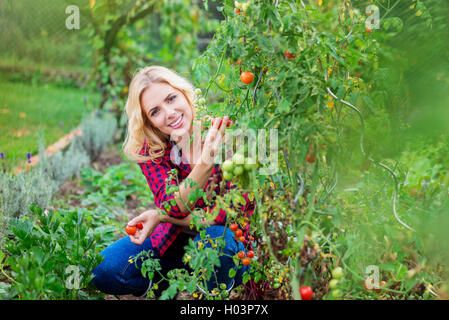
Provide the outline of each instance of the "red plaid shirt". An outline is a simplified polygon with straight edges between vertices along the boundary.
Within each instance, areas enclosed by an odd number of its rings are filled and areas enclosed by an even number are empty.
[[[155,204],[158,208],[163,210],[170,216],[176,218],[184,218],[190,214],[190,212],[182,213],[177,204],[171,204],[174,200],[174,193],[166,194],[166,180],[169,176],[169,172],[173,169],[177,169],[177,178],[180,184],[189,175],[192,169],[186,160],[182,156],[182,152],[174,145],[173,141],[169,141],[163,157],[154,161],[138,162],[152,192],[155,200]],[[153,232],[150,237],[153,249],[162,257],[166,251],[173,243],[183,228],[168,222],[164,222],[159,224]],[[220,194],[220,183],[222,180],[222,172],[218,163],[213,169],[209,178],[204,188],[204,192],[215,175],[217,176],[216,181],[215,194]],[[242,195],[246,201],[245,205],[239,209],[245,211],[249,218],[254,211],[254,201],[248,200],[248,192]],[[199,198],[193,207],[212,211],[215,206],[215,197],[212,198],[211,205],[206,205],[203,198]],[[226,221],[226,211],[220,208],[218,214],[214,220],[218,225],[224,225]],[[148,149],[145,148],[146,142],[144,140],[144,146],[139,154],[148,156]],[[237,187],[228,181],[225,186],[225,190]],[[172,178],[171,185],[177,185],[176,179]],[[249,222],[244,230],[246,235],[249,230]],[[164,203],[170,204],[169,209],[165,208]],[[176,154],[180,155],[177,158]]]

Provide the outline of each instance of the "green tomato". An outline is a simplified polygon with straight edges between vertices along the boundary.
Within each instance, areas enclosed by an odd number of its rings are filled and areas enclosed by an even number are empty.
[[[332,289],[335,289],[337,286],[339,282],[340,281],[336,279],[332,279],[329,283],[329,287]]]
[[[254,159],[247,157],[249,158],[245,158],[245,160],[244,169],[247,171],[253,170],[251,169],[255,166],[255,162]]]
[[[241,175],[244,171],[243,167],[241,166],[236,166],[234,169],[233,173],[236,177],[237,176]]]
[[[277,289],[282,285],[278,282],[275,282],[272,286],[273,289]]]
[[[224,170],[223,175],[224,180],[231,180],[233,176],[232,172],[226,171],[225,172]]]
[[[245,158],[243,154],[241,153],[236,153],[232,158],[233,162],[237,164],[244,164],[245,162]]]
[[[202,98],[198,99],[198,105],[205,105],[206,101],[205,98]]]
[[[343,274],[343,269],[340,267],[335,268],[332,272],[332,275],[334,279],[339,279],[343,277],[344,273]]]
[[[343,294],[341,290],[340,289],[337,289],[333,290],[331,295],[332,295],[333,298],[338,298],[342,297]]]
[[[232,171],[234,170],[234,166],[232,161],[230,160],[226,160],[222,163],[221,167],[223,171],[233,172]]]

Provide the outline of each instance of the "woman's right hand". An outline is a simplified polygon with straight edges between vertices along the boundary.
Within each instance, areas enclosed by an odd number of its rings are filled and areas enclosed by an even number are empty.
[[[205,165],[209,168],[212,168],[214,165],[214,158],[219,154],[220,147],[223,142],[224,135],[224,131],[227,126],[227,124],[230,120],[228,116],[224,116],[223,119],[219,118],[216,118],[213,124],[208,131],[205,140],[201,156],[201,163]]]
[[[137,223],[141,222],[143,227],[142,229],[138,229],[134,235],[129,235],[131,242],[136,243],[134,244],[140,245],[151,235],[154,230],[162,221],[161,215],[158,210],[151,209],[144,212],[138,216],[129,221],[127,225],[133,226],[137,225]]]

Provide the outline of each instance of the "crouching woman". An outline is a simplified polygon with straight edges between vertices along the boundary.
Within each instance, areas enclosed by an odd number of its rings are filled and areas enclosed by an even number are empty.
[[[193,135],[194,130],[202,130],[201,125],[195,121],[195,91],[190,82],[170,69],[158,66],[151,66],[139,70],[134,76],[129,87],[129,96],[125,107],[128,119],[127,134],[123,149],[127,157],[137,162],[143,173],[154,196],[156,209],[147,211],[128,222],[129,227],[141,223],[142,229],[137,229],[136,233],[118,240],[102,251],[104,259],[94,270],[92,283],[102,292],[116,295],[131,294],[138,296],[145,295],[158,279],[157,274],[153,280],[143,277],[140,268],[141,262],[134,263],[129,259],[143,251],[150,251],[153,259],[159,259],[162,275],[175,268],[184,268],[190,270],[188,265],[183,263],[184,249],[190,238],[198,244],[201,235],[189,229],[193,210],[211,211],[215,206],[214,202],[215,196],[236,187],[229,182],[221,183],[223,174],[219,164],[215,164],[213,160],[217,155],[223,142],[224,130],[230,120],[228,115],[214,122],[207,131],[205,140],[201,139],[202,134]],[[219,209],[217,216],[212,220],[202,219],[200,223],[205,225],[206,238],[215,239],[224,236],[225,245],[220,260],[220,266],[216,266],[207,284],[207,291],[225,286],[228,291],[242,283],[242,277],[245,272],[249,272],[250,266],[245,265],[237,267],[231,258],[241,251],[246,252],[251,244],[248,240],[239,241],[231,230],[225,227],[227,215],[225,210]],[[214,195],[207,205],[203,198],[188,201],[190,195],[197,187]],[[248,194],[243,194],[246,203],[238,208],[249,218],[254,211],[254,202],[248,199]],[[231,268],[235,269],[235,276],[230,279],[229,274]],[[244,238],[250,228],[248,224],[243,232]],[[175,193],[168,190],[173,186],[178,186]],[[194,184],[181,182],[193,180]],[[204,246],[212,246],[208,240]]]

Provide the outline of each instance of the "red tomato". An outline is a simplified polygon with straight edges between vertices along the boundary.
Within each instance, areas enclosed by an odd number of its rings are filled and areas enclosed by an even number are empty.
[[[239,253],[237,254],[239,259],[243,259],[245,257],[245,253],[243,251],[239,251],[241,252],[237,252]]]
[[[125,229],[126,233],[129,235],[134,235],[136,232],[136,226],[131,226],[127,225]]]
[[[246,71],[248,72],[243,72],[240,77],[242,82],[245,84],[249,84],[253,82],[254,78],[254,74],[251,72]]]
[[[245,241],[245,237],[243,236],[242,235],[239,239],[240,242],[244,242]]]
[[[143,229],[143,225],[140,221],[139,223],[137,223],[136,227],[139,229]]]
[[[243,258],[245,259],[242,259],[242,263],[246,266],[248,266],[251,262],[251,260],[247,258]]]
[[[213,126],[215,122],[215,120],[219,121],[218,124],[218,128],[220,128],[222,122],[222,118],[214,118],[216,119],[212,119],[212,124],[211,122],[212,126]]]
[[[313,291],[311,287],[307,286],[304,286],[300,288],[300,293],[302,301],[303,300],[311,300],[311,299],[313,295]]]
[[[296,57],[296,55],[294,55],[287,50],[285,51],[285,55],[287,59],[291,59]]]
[[[236,231],[238,230],[238,225],[234,223],[235,224],[231,224],[230,229],[235,232]]]
[[[368,34],[371,33],[371,29],[370,28],[366,28],[366,30]]]
[[[305,159],[306,159],[306,161],[310,163],[314,163],[315,161],[315,154],[309,155],[311,154],[307,155]]]
[[[243,233],[242,230],[238,229],[235,233],[236,238],[237,237],[241,237]]]
[[[255,254],[254,251],[250,251],[247,253],[247,257],[251,259],[254,258]]]
[[[375,289],[373,290],[377,293],[380,293],[382,290],[382,286],[383,288],[386,284],[386,283],[385,281],[381,281],[379,284],[379,289]]]
[[[234,10],[236,14],[239,14],[241,11],[240,10],[236,8],[235,10]]]

